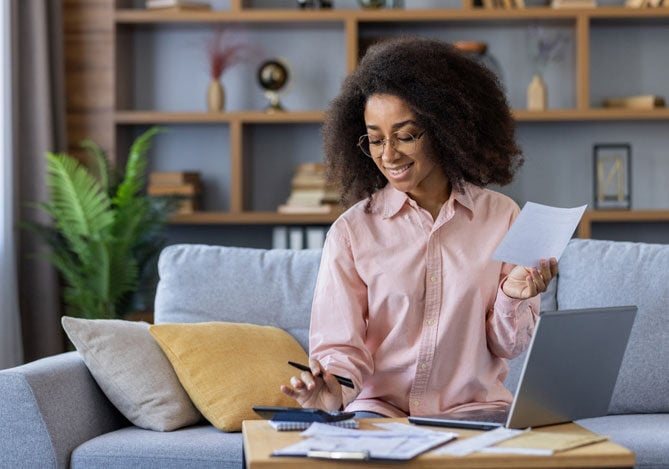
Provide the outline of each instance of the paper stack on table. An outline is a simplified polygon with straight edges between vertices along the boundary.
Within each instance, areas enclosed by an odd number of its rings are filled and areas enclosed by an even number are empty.
[[[418,455],[455,438],[457,434],[449,432],[436,431],[419,428],[411,425],[391,422],[374,424],[382,430],[354,430],[336,427],[320,423],[314,423],[301,435],[307,438],[297,443],[275,451],[274,456],[300,456],[305,457],[311,452],[315,451],[342,454],[367,454],[370,459],[399,460],[408,460]]]

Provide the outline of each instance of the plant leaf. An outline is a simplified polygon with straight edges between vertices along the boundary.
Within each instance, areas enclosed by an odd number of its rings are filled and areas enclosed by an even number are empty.
[[[151,140],[155,134],[163,131],[158,127],[152,127],[137,138],[132,144],[126,165],[124,177],[117,190],[113,200],[114,204],[118,207],[123,207],[129,204],[132,199],[143,189],[145,179],[144,175],[147,163],[146,154],[150,146]]]

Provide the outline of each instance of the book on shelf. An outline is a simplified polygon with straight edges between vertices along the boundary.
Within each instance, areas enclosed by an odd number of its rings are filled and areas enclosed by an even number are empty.
[[[335,214],[338,210],[337,205],[333,204],[326,204],[310,206],[296,205],[284,204],[280,204],[277,210],[279,213],[288,214]]]
[[[189,214],[199,210],[199,201],[202,190],[199,173],[191,172],[153,172],[149,174],[149,183],[147,187],[147,191],[148,195],[156,197],[174,197],[178,199],[175,214]]]
[[[188,183],[198,185],[200,184],[200,172],[184,171],[178,171],[174,172],[151,172],[149,175],[149,185],[179,185]]]
[[[525,8],[525,0],[482,0],[482,7],[486,9],[504,9]]]
[[[186,183],[184,184],[167,184],[149,185],[147,188],[147,194],[154,196],[195,196],[200,194],[201,190],[200,186],[192,183]]]
[[[664,6],[665,7],[669,7],[669,0],[625,0],[624,6],[628,8],[645,8],[649,7],[652,8]]]
[[[186,197],[184,198],[180,198],[177,203],[177,207],[174,214],[191,214],[200,210],[199,198]]]
[[[596,0],[551,0],[551,8],[562,9],[568,9],[572,8],[576,9],[581,8],[596,8],[597,4]]]
[[[321,163],[303,163],[298,166],[294,175],[291,181],[291,192],[285,203],[281,205],[277,209],[279,213],[300,213],[304,214],[311,213],[317,213],[324,214],[335,213],[339,197],[339,191],[326,181],[325,170],[325,165]]]
[[[604,99],[604,107],[611,108],[645,109],[653,109],[665,107],[665,101],[664,97],[653,95],[637,95],[635,96],[611,97]]]
[[[209,2],[196,0],[146,0],[145,7],[152,10],[160,9],[161,10],[210,10],[211,6]]]

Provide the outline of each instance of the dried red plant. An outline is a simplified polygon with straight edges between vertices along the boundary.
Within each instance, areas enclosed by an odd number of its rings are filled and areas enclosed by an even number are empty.
[[[242,40],[237,36],[225,31],[222,28],[217,30],[208,45],[208,53],[210,65],[210,74],[212,79],[216,80],[220,79],[224,72],[236,64],[244,62],[250,58],[251,46]]]

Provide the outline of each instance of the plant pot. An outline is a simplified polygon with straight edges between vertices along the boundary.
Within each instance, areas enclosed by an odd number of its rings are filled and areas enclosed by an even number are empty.
[[[528,110],[545,110],[547,107],[547,87],[540,74],[535,74],[530,83],[527,90],[527,106]]]
[[[207,99],[207,103],[208,111],[213,112],[220,112],[224,109],[225,101],[225,92],[223,87],[219,80],[212,80],[208,86]]]

